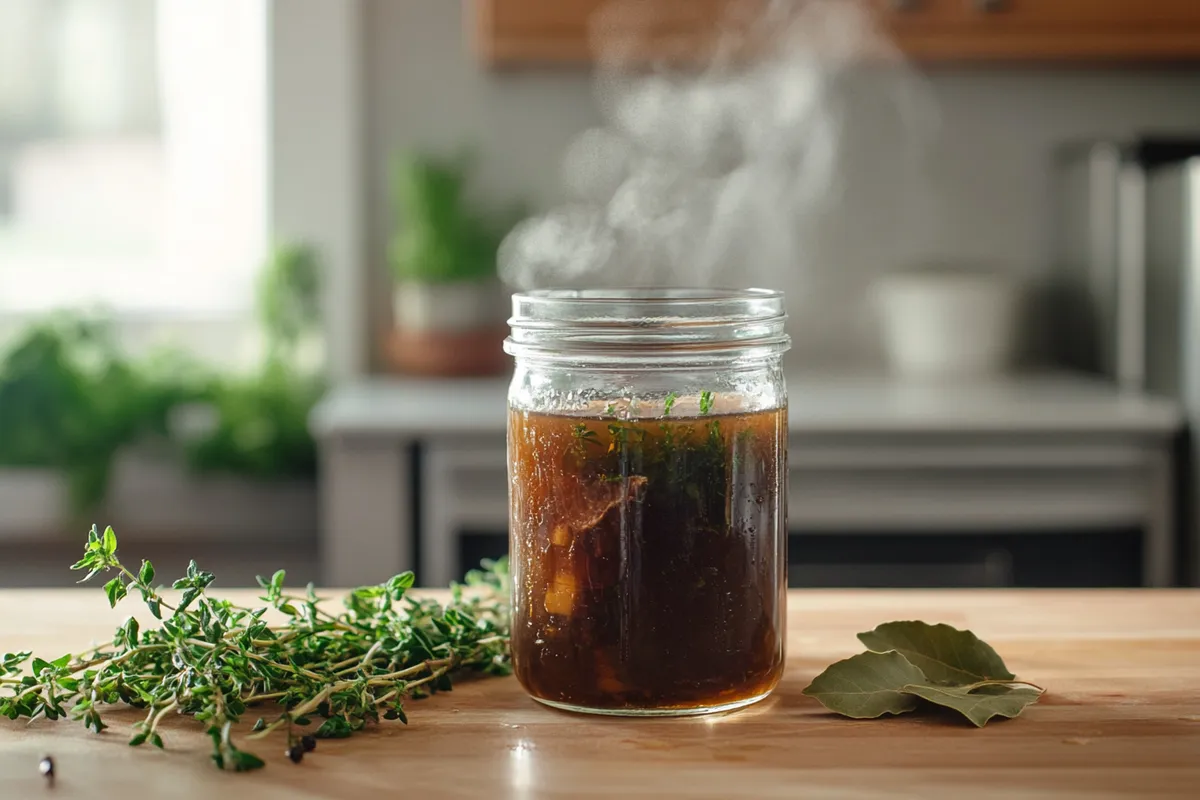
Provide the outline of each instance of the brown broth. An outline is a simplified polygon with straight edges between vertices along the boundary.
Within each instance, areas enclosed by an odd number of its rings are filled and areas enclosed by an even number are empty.
[[[786,472],[786,412],[782,410],[696,417],[631,420],[561,416],[513,410],[510,415],[511,562],[515,586],[512,644],[515,674],[532,696],[559,704],[599,710],[688,710],[733,704],[762,696],[773,688],[782,672],[785,593],[784,476]]]

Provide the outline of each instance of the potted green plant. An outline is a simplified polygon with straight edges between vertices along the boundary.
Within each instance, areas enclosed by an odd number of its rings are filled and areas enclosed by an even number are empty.
[[[307,430],[307,415],[323,391],[323,380],[282,360],[269,360],[251,374],[225,374],[212,372],[182,378],[190,383],[184,401],[173,408],[169,424],[170,438],[160,446],[152,441],[126,450],[115,464],[113,485],[107,500],[105,518],[131,531],[153,536],[157,540],[241,540],[251,535],[257,542],[313,542],[317,532],[316,448]],[[171,386],[181,378],[160,372],[162,380]],[[172,367],[165,363],[161,370],[169,373]]]
[[[398,158],[394,168],[392,185],[397,225],[388,250],[388,263],[394,282],[393,310],[394,324],[384,346],[390,365],[402,372],[442,375],[486,374],[502,370],[506,363],[500,349],[507,312],[506,297],[497,276],[496,258],[499,245],[513,223],[523,215],[516,209],[493,218],[473,207],[466,194],[470,160],[466,155],[451,160],[416,154]]]
[[[110,324],[104,319],[84,314],[56,314],[32,323],[22,331],[0,359],[0,537],[38,535],[62,529],[74,517],[82,517],[102,503],[108,485],[113,460],[118,450],[162,417],[162,409],[152,408],[137,371],[117,352]]]
[[[151,531],[160,539],[172,537],[237,539],[252,534],[259,541],[303,541],[315,538],[317,449],[307,427],[307,415],[325,390],[320,304],[322,265],[318,252],[305,244],[284,242],[272,249],[259,278],[257,296],[258,324],[266,348],[261,365],[248,373],[216,372],[176,352],[165,352],[143,367],[145,383],[174,398],[168,418],[167,448],[145,447],[118,462],[108,518],[134,531]]]
[[[307,429],[308,413],[324,391],[319,312],[321,265],[316,251],[297,243],[276,246],[260,277],[258,290],[259,332],[266,346],[262,363],[252,372],[218,370],[171,346],[137,359],[125,352],[117,340],[138,335],[129,323],[79,311],[54,314],[27,324],[0,356],[0,540],[23,541],[62,533],[98,518],[111,520],[140,537],[237,540],[251,533],[259,540],[310,541],[316,534],[316,447]]]

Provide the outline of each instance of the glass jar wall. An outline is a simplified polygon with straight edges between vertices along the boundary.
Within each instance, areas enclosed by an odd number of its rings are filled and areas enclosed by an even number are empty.
[[[696,714],[737,708],[767,696],[783,669],[785,617],[787,399],[780,358],[788,346],[781,294],[763,290],[639,290],[545,291],[516,295],[507,350],[517,360],[509,397],[510,558],[514,581],[512,651],[516,677],[535,699],[570,710],[633,715]]]

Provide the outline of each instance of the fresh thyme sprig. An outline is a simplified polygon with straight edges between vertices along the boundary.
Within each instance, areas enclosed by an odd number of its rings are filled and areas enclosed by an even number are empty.
[[[450,689],[452,674],[464,670],[506,675],[510,669],[506,562],[488,562],[467,577],[468,591],[455,584],[449,605],[407,596],[415,577],[408,571],[380,585],[358,588],[345,597],[345,610],[335,614],[324,609],[311,584],[303,596],[284,593],[285,572],[260,580],[265,606],[251,610],[206,594],[214,576],[191,563],[185,576],[172,583],[179,596],[172,604],[156,587],[153,564],[145,560],[136,574],[119,560],[115,532],[91,528],[84,556],[72,569],[89,570],[85,581],[103,572],[117,572],[104,588],[111,606],[136,591],[162,626],[143,631],[133,617],[118,628],[111,642],[85,653],[46,661],[27,652],[3,655],[0,671],[0,716],[29,719],[71,717],[99,733],[107,727],[100,716],[102,706],[121,703],[147,711],[145,720],[136,724],[130,744],[164,746],[158,729],[167,715],[186,714],[205,724],[213,743],[212,758],[219,768],[242,771],[260,768],[265,762],[233,741],[233,727],[252,706],[267,712],[255,723],[253,739],[286,728],[288,756],[298,762],[313,743],[305,731],[318,716],[322,721],[312,734],[321,739],[346,737],[381,718],[407,722],[403,701]],[[287,618],[284,625],[272,625],[264,618],[270,606]]]

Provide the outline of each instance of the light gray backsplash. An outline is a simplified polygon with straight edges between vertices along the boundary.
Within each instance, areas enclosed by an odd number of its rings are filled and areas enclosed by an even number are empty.
[[[928,259],[993,263],[1035,282],[1048,274],[1053,258],[1052,148],[1061,140],[1189,130],[1200,132],[1200,69],[1088,70],[1077,68],[962,69],[933,71],[926,80],[940,118],[923,160],[910,158],[899,144],[898,123],[878,98],[878,76],[861,75],[848,93],[840,185],[816,223],[803,260],[810,267],[783,274],[764,274],[753,265],[743,265],[746,281],[788,290],[797,363],[876,363],[880,352],[867,287],[881,272]],[[478,147],[481,193],[495,199],[524,198],[539,206],[560,198],[559,162],[566,145],[579,130],[598,122],[589,77],[582,71],[489,72],[479,66],[470,50],[463,13],[470,3],[441,0],[366,0],[366,145],[369,197],[368,252],[374,274],[369,304],[373,332],[389,320],[384,256],[390,221],[386,163],[396,148],[412,146],[452,149],[464,143]]]

